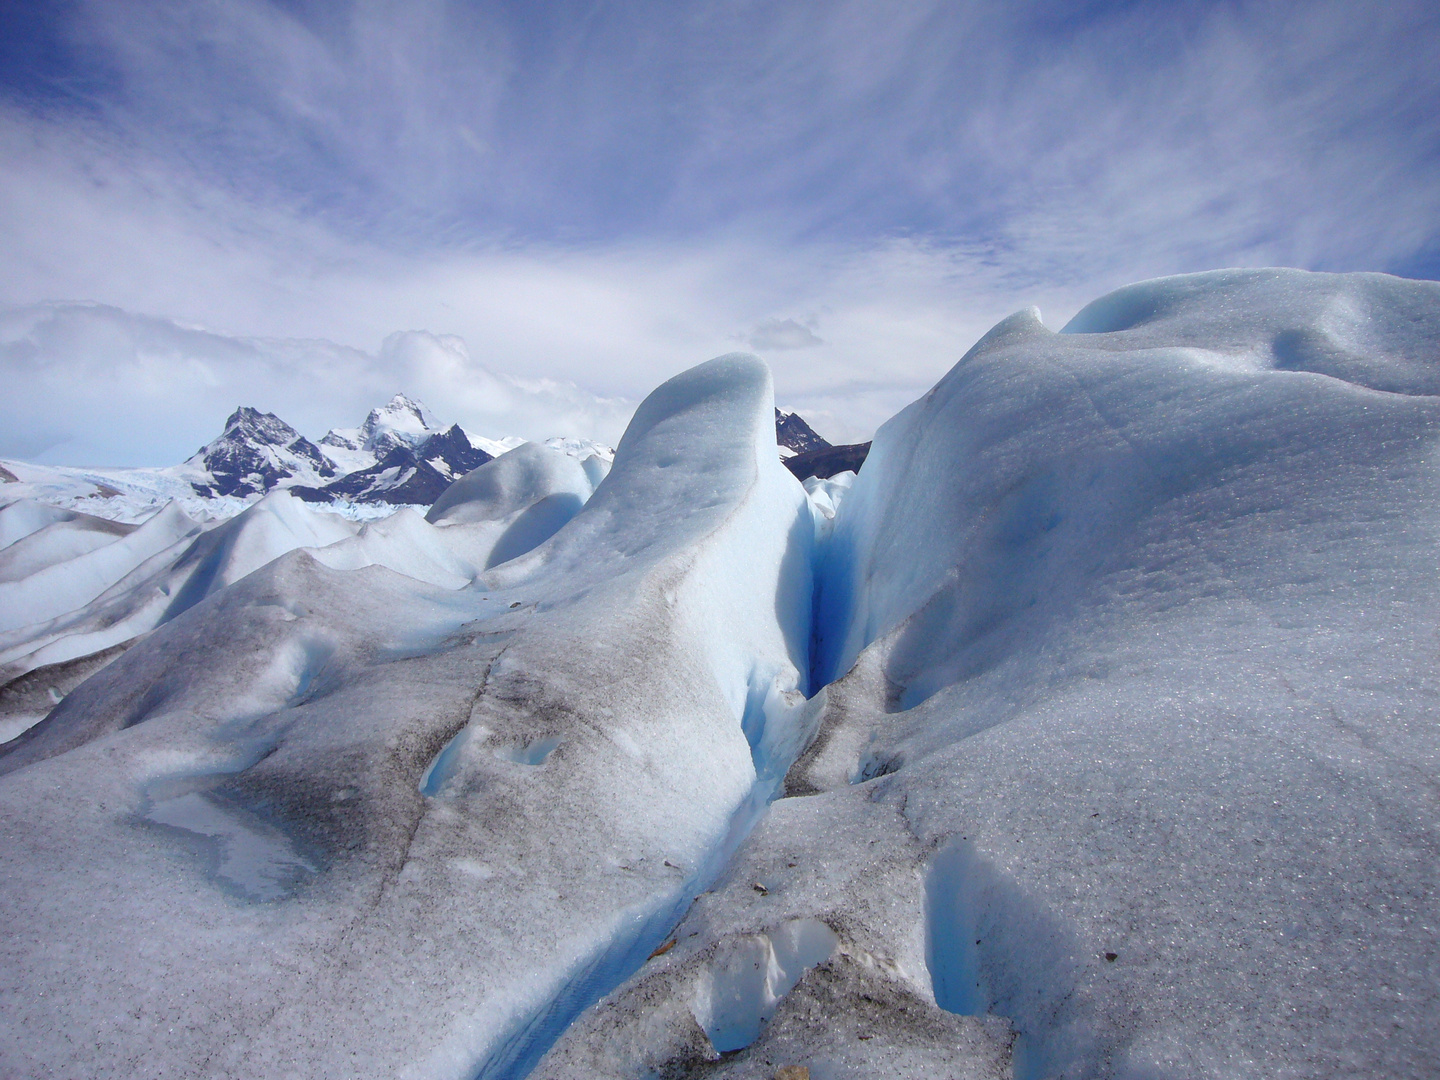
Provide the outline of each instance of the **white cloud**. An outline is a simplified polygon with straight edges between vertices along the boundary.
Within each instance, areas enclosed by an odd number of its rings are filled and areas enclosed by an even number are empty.
[[[760,352],[806,348],[825,344],[823,340],[809,327],[791,318],[782,319],[772,318],[763,322],[750,333],[748,341],[752,348]]]
[[[76,464],[171,464],[183,459],[219,432],[228,413],[242,403],[275,413],[314,439],[332,427],[356,426],[368,411],[402,389],[423,400],[443,422],[457,422],[476,435],[539,438],[567,434],[615,443],[635,403],[615,398],[599,398],[561,379],[528,380],[490,371],[471,359],[462,340],[423,332],[403,332],[390,335],[375,354],[319,339],[265,339],[230,337],[103,305],[35,305],[0,309],[0,379],[8,390],[0,409],[0,455]]]

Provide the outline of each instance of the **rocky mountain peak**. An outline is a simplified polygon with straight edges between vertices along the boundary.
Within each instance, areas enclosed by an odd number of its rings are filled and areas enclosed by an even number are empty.
[[[797,454],[810,452],[827,448],[832,445],[812,429],[798,413],[775,408],[777,445],[782,448],[787,449]]]
[[[296,476],[326,478],[335,476],[335,469],[316,446],[272,413],[262,413],[253,407],[241,406],[231,414],[221,435],[201,448],[188,463],[209,474],[208,480],[195,481],[192,485],[202,496],[263,494],[277,485],[280,480]]]
[[[226,420],[224,431],[220,438],[200,449],[202,454],[222,440],[246,440],[273,446],[287,446],[300,437],[299,432],[272,413],[262,413],[254,407],[240,406]]]
[[[385,406],[371,410],[359,431],[359,442],[364,449],[381,456],[398,445],[418,446],[440,430],[439,423],[424,405],[402,393],[397,393]]]

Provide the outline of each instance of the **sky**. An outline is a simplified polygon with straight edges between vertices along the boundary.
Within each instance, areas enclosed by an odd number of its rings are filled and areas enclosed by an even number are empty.
[[[168,465],[193,453],[240,403],[275,412],[314,439],[403,390],[480,435],[618,437],[632,406],[662,380],[721,352],[755,351],[772,365],[779,405],[797,409],[832,441],[857,441],[935,382],[996,320],[1033,303],[1055,329],[1088,301],[1132,280],[1230,266],[1277,265],[1440,278],[1440,11],[1432,2],[1017,2],[806,0],[802,2],[499,2],[243,0],[0,0],[0,456],[64,464]]]

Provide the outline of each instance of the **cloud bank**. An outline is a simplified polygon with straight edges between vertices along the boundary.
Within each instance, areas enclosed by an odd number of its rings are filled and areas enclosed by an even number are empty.
[[[393,332],[374,354],[320,339],[266,339],[231,337],[101,305],[50,304],[0,309],[0,368],[7,391],[7,422],[0,434],[0,455],[52,463],[168,465],[180,461],[219,433],[226,415],[238,404],[249,404],[282,417],[316,440],[331,427],[356,427],[368,411],[400,389],[426,402],[444,423],[459,422],[472,433],[494,437],[513,435],[539,440],[562,432],[614,444],[628,421],[634,402],[592,395],[572,383],[548,378],[526,379],[491,371],[472,359],[462,339],[419,331]]]

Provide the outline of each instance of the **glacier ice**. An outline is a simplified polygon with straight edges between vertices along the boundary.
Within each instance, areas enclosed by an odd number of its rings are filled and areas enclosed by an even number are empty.
[[[0,675],[9,683],[40,668],[33,680],[68,691],[120,648],[286,552],[305,547],[323,564],[339,570],[381,565],[421,581],[454,589],[469,585],[483,569],[532,549],[579,510],[609,466],[593,452],[580,461],[559,450],[526,444],[456,482],[433,527],[407,506],[377,522],[357,523],[302,502],[283,489],[269,493],[234,517],[204,528],[186,517],[174,501],[139,529],[22,499],[0,511],[0,525],[17,535],[0,553],[0,598],[8,602],[12,625],[0,630]],[[34,700],[0,704],[0,723],[22,731],[19,716],[34,722]],[[97,587],[118,576],[110,587],[85,603]],[[93,564],[103,558],[101,578]]]
[[[189,561],[168,547],[82,603],[74,632],[99,636],[149,600],[156,622],[0,752],[1,1072],[95,1073],[123,1061],[129,1074],[595,1078],[766,1077],[793,1063],[818,1076],[1429,1076],[1437,1047],[1437,604],[1440,286],[1381,276],[1221,271],[1142,283],[1099,298],[1056,334],[1028,311],[997,324],[930,391],[879,430],[860,474],[800,485],[777,462],[769,374],[754,358],[722,357],[666,382],[638,409],[609,470],[561,447],[521,446],[458,482],[426,521],[408,512],[360,528],[285,499],[181,542]],[[0,509],[0,578],[21,583],[133,539],[50,509]],[[63,641],[65,613],[0,639],[15,663]]]
[[[544,544],[456,591],[373,565],[333,570],[308,550],[294,550],[188,607],[80,686],[3,758],[0,809],[7,837],[5,912],[29,928],[6,941],[1,990],[10,1032],[84,1028],[86,1041],[4,1039],[10,1069],[83,1070],[98,1054],[145,1074],[168,1068],[319,1075],[362,1067],[372,1075],[514,1075],[558,1030],[554,1002],[576,1011],[646,956],[704,883],[749,804],[757,773],[742,723],[757,684],[792,705],[807,670],[810,578],[808,501],[775,455],[769,371],[752,358],[728,357],[678,377],[655,393],[587,506]],[[69,970],[37,954],[95,901],[84,948],[90,989],[79,998],[62,992]],[[272,867],[287,843],[311,865],[269,903],[245,866]],[[442,793],[422,795],[421,778],[457,731],[472,732]],[[35,798],[57,787],[85,797],[45,800],[44,824],[34,823]],[[204,853],[157,830],[157,823],[210,844]],[[59,885],[66,873],[83,875],[86,899]],[[164,950],[149,947],[156,917],[167,925]]]
[[[0,582],[0,632],[53,618],[90,602],[152,556],[200,532],[199,526],[172,505],[154,516],[138,528],[101,545],[76,554],[72,558],[43,567],[17,580]],[[67,536],[84,531],[77,522],[68,522]]]

